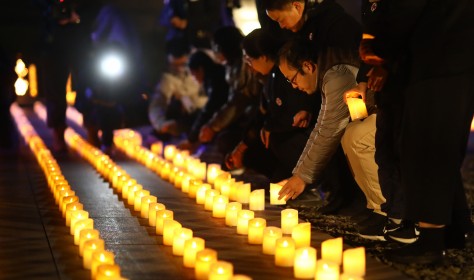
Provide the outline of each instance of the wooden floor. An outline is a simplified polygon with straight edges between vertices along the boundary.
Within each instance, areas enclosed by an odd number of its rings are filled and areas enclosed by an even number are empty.
[[[24,144],[20,144],[20,149],[13,151],[2,151],[0,155],[0,279],[90,279],[90,271],[82,268],[82,259],[79,255],[78,250],[46,184],[45,177],[29,149]],[[64,175],[89,213],[106,244],[107,249],[114,252],[117,264],[121,267],[123,276],[129,279],[194,279],[194,271],[183,266],[181,257],[172,256],[171,247],[162,245],[162,237],[156,235],[153,228],[124,202],[88,163],[75,154],[71,152],[67,155],[56,158]],[[119,155],[117,162],[140,183],[175,213],[175,219],[194,231],[194,236],[206,239],[206,247],[217,250],[219,259],[233,262],[235,273],[248,275],[254,279],[293,279],[292,269],[276,267],[273,263],[273,256],[262,255],[260,246],[248,245],[245,236],[237,235],[234,228],[225,226],[222,219],[214,219],[209,212],[175,188],[141,165],[123,155]],[[405,275],[369,257],[367,261],[367,273],[365,279],[408,279]],[[48,145],[51,141],[49,131],[30,109],[25,109],[27,115],[38,133]],[[279,226],[279,213],[283,209],[267,205],[265,212],[259,212],[256,216],[266,218],[268,225]],[[312,246],[319,249],[321,242],[331,237],[327,234],[312,230]]]

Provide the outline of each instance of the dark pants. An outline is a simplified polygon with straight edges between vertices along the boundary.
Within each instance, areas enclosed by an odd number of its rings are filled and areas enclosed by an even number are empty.
[[[436,224],[450,224],[454,223],[462,227],[471,225],[469,210],[464,191],[460,169],[465,155],[467,142],[474,111],[474,73],[426,80],[410,85],[407,89],[401,143],[401,160],[402,182],[406,196],[407,212],[407,217],[412,220]]]

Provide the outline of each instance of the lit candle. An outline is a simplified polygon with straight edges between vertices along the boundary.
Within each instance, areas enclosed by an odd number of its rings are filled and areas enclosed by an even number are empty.
[[[106,264],[98,265],[96,279],[94,280],[103,280],[120,279],[120,267],[116,265]]]
[[[215,250],[211,249],[204,249],[200,251],[199,250],[196,254],[195,273],[195,278],[198,280],[207,280],[209,277],[209,273],[210,267],[213,263],[217,262],[217,253]]]
[[[140,212],[141,212],[141,206],[142,198],[148,196],[149,196],[150,192],[147,190],[143,190],[142,188],[142,190],[135,192],[134,210]]]
[[[221,187],[223,183],[227,181],[231,178],[231,174],[228,172],[222,171],[221,169],[221,173],[214,179],[214,188],[217,190],[221,191]]]
[[[133,205],[135,201],[135,196],[137,192],[143,189],[143,186],[141,185],[134,185],[134,186],[130,188],[128,192],[128,196],[127,201],[129,205]]]
[[[265,208],[265,190],[263,189],[258,189],[251,192],[249,202],[249,209],[255,211],[263,211]]]
[[[366,268],[365,247],[357,247],[359,248],[348,249],[344,251],[343,256],[343,270],[344,274],[353,275],[351,276],[365,277]]]
[[[141,213],[141,217],[144,218],[148,219],[149,215],[149,205],[152,203],[156,203],[157,201],[157,197],[155,196],[149,195],[141,198],[141,207],[140,211]]]
[[[369,115],[367,111],[366,106],[363,100],[359,98],[348,98],[346,99],[352,121],[365,118]]]
[[[73,196],[63,197],[61,202],[61,206],[60,210],[62,211],[63,215],[65,215],[65,211],[68,204],[72,203],[77,202],[79,201],[79,197],[78,197],[74,195]]]
[[[225,221],[227,226],[237,226],[238,217],[238,213],[241,209],[242,211],[242,204],[238,202],[231,202],[227,204],[226,209]]]
[[[174,220],[164,220],[163,223],[163,244],[168,246],[172,246],[173,245],[174,231],[177,229],[182,228],[182,225],[178,222]]]
[[[262,249],[264,254],[270,255],[274,255],[275,253],[275,248],[276,240],[282,237],[283,235],[281,228],[275,227],[270,226],[265,228],[263,234],[263,238]]]
[[[205,204],[207,190],[211,190],[212,186],[209,184],[202,183],[200,187],[199,185],[196,191],[196,203],[199,204]],[[191,192],[190,190],[189,195]]]
[[[85,229],[93,229],[94,222],[93,220],[88,218],[89,219],[85,219],[79,220],[74,224],[74,243],[75,245],[79,245],[80,243],[80,232]]]
[[[183,168],[185,165],[185,155],[180,152],[177,152],[174,157],[172,161],[174,166],[178,167],[179,168]]]
[[[172,220],[173,218],[173,212],[169,210],[160,210],[156,212],[156,234],[163,235],[163,224],[164,220]]]
[[[175,183],[175,179],[177,174],[180,170],[177,166],[173,166],[175,167],[172,167],[170,172],[169,179],[168,179],[170,183],[174,185]]]
[[[151,226],[156,226],[156,214],[158,211],[166,209],[165,207],[166,206],[161,203],[154,202],[149,204],[149,211],[148,218],[150,227]]]
[[[59,204],[59,209],[61,210],[63,206],[64,203],[68,203],[71,202],[69,198],[68,200],[68,197],[75,196],[75,192],[71,190],[61,190],[58,195],[58,199],[57,203]]]
[[[294,263],[295,248],[295,244],[293,239],[289,237],[281,237],[276,240],[275,247],[275,264],[276,266],[287,267],[292,267]]]
[[[262,244],[263,240],[263,234],[264,230],[266,227],[266,220],[262,218],[254,218],[248,221],[248,240],[249,244]]]
[[[111,265],[115,264],[114,259],[114,254],[111,252],[107,251],[103,250],[105,251],[96,251],[92,254],[91,271],[91,279],[96,279],[97,271],[99,266],[102,265],[106,264]]]
[[[280,190],[284,187],[278,184],[271,183],[270,186],[270,204],[273,205],[282,205],[286,204],[286,202],[285,198],[280,199],[280,200],[278,199]]]
[[[296,225],[293,229],[292,234],[292,238],[295,240],[296,248],[307,247],[311,246],[311,223],[301,223]]]
[[[204,249],[205,247],[205,240],[201,238],[195,237],[185,241],[184,246],[184,248],[183,263],[185,267],[193,268],[195,267],[196,257],[196,253]]]
[[[218,195],[213,198],[212,212],[212,216],[216,218],[222,218],[226,217],[226,209],[227,205],[229,202],[227,197],[222,195]]]
[[[171,162],[173,159],[175,155],[177,148],[176,150],[176,146],[172,145],[166,145],[164,149],[164,157],[166,160]]]
[[[281,211],[281,227],[284,234],[291,234],[293,229],[298,223],[298,211],[294,209],[285,209]]]
[[[220,188],[221,194],[230,198],[230,192],[231,186],[235,183],[235,179],[230,177],[226,180],[224,180],[220,186]]]
[[[74,212],[81,210],[83,210],[83,204],[82,204],[78,202],[72,202],[74,203],[69,203],[66,207],[66,226],[70,226],[71,220],[71,214]]]
[[[182,186],[182,182],[185,176],[185,174],[182,170],[178,171],[175,177],[174,184],[175,187],[177,188],[181,188]]]
[[[193,169],[193,176],[198,179],[202,181],[204,181],[206,176],[206,163],[204,162],[196,162],[196,164]]]
[[[237,214],[237,233],[243,235],[247,235],[248,233],[248,221],[254,218],[254,212],[250,210],[240,210]]]
[[[85,242],[84,245],[83,260],[83,264],[84,268],[89,269],[91,269],[92,255],[95,251],[99,251],[104,250],[104,240],[100,239],[92,239]]]
[[[237,201],[238,197],[237,197],[239,186],[243,185],[245,183],[241,181],[237,181],[230,185],[230,188],[229,199],[233,201]]]
[[[175,229],[174,233],[173,244],[173,254],[179,256],[183,256],[184,250],[184,245],[185,241],[190,239],[193,238],[193,233],[191,229],[185,228],[177,228],[179,229]]]
[[[128,195],[128,189],[137,184],[137,181],[134,179],[129,179],[123,186],[121,190],[122,196],[123,199],[127,199]]]
[[[159,172],[160,177],[164,180],[168,180],[169,179],[172,167],[170,163],[168,162],[167,162],[163,164],[160,170],[160,174]]]
[[[94,229],[85,229],[80,232],[79,243],[79,248],[80,256],[83,256],[84,249],[84,245],[86,241],[99,238],[99,234],[98,230]]]
[[[238,185],[236,190],[237,192],[237,202],[239,202],[243,204],[248,204],[249,202],[250,195],[251,189],[251,184],[249,183],[245,184]]]
[[[213,206],[214,198],[219,195],[220,195],[220,192],[216,190],[210,189],[206,191],[205,200],[205,210],[212,211],[213,211]]]
[[[161,156],[163,152],[163,143],[160,141],[156,141],[158,142],[154,142],[151,146],[151,151],[155,154],[159,156]]]
[[[339,280],[339,264],[324,260],[319,260],[317,261],[316,270],[316,275],[315,279],[320,280],[320,279],[329,280]]]
[[[230,279],[233,275],[233,266],[231,263],[223,261],[217,261],[210,266],[209,278],[207,279],[212,280],[226,280]]]
[[[89,213],[86,211],[82,210],[78,210],[71,213],[70,231],[71,235],[74,235],[74,226],[77,221],[84,219],[88,219],[89,217]]]
[[[207,174],[206,179],[209,184],[214,184],[217,177],[222,171],[221,170],[220,164],[209,164],[207,168]]]
[[[187,193],[189,192],[189,187],[190,185],[192,180],[194,180],[194,179],[191,175],[187,174],[185,174],[181,183],[181,188],[182,192]]]
[[[321,253],[322,259],[340,265],[342,260],[342,255],[343,241],[342,236],[338,238],[330,239],[326,240],[321,243]]]
[[[302,247],[295,250],[294,267],[294,277],[300,279],[314,279],[316,271],[316,249],[311,247]]]
[[[192,198],[196,198],[197,194],[197,191],[199,188],[204,183],[200,180],[191,180],[189,183],[188,197]]]

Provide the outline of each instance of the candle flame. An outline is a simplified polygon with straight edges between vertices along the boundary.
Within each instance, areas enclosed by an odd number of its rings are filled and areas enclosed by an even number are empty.
[[[224,274],[225,272],[224,268],[220,267],[217,269],[217,273],[220,274]]]
[[[288,247],[288,243],[285,239],[285,241],[283,241],[282,246],[284,247]]]

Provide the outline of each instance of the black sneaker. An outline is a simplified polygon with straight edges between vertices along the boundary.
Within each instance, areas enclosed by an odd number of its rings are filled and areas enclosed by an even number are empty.
[[[361,228],[367,227],[369,226],[378,225],[382,224],[384,227],[387,222],[387,217],[383,215],[378,213],[372,212],[363,220],[357,223],[358,227]]]
[[[398,230],[403,226],[403,221],[399,221],[398,223],[392,219],[390,218],[389,218],[384,228],[384,234]]]
[[[418,239],[419,235],[419,231],[417,226],[413,223],[402,221],[399,227],[391,231],[388,231],[384,230],[385,235],[387,239],[406,244],[410,244],[414,242]]]
[[[386,217],[382,215],[374,213],[370,219],[363,221],[363,224],[359,224],[359,236],[365,239],[377,241],[384,241],[386,240],[384,234],[384,228],[387,221]]]

